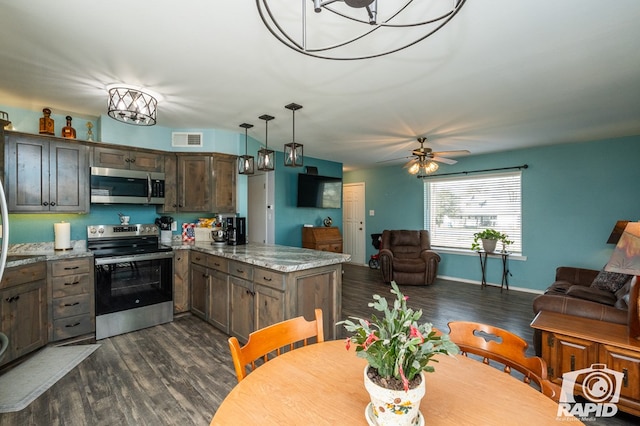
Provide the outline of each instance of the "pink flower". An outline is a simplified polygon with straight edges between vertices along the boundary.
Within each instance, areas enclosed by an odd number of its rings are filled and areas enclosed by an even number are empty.
[[[424,341],[424,337],[418,329],[412,325],[410,327],[410,337],[412,338],[416,337],[420,338],[422,344]]]
[[[346,349],[347,350],[349,350],[351,345],[351,339],[349,338],[347,338],[345,343]]]
[[[403,298],[405,302],[408,301],[409,297],[405,295],[404,297],[403,295]]]
[[[409,390],[409,384],[408,380],[404,374],[404,372],[402,366],[399,366],[399,371],[403,384],[405,392]]]
[[[379,340],[379,339],[373,332],[369,334],[366,340],[363,345],[363,346],[365,349],[373,342],[377,340]]]

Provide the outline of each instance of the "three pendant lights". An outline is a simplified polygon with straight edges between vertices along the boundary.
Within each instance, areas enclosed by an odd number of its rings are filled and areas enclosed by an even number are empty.
[[[303,107],[292,102],[284,107],[292,111],[293,117],[293,133],[292,142],[288,143],[284,145],[284,165],[288,167],[303,167],[303,145],[295,141],[295,112]],[[275,152],[268,148],[268,122],[274,118],[273,116],[264,114],[258,118],[265,121],[265,147],[258,150],[258,164],[257,169],[263,171],[273,171],[275,167]],[[252,128],[253,124],[243,123],[239,126],[245,129],[245,155],[238,156],[238,170],[239,174],[249,175],[255,173],[254,166],[254,157],[249,155],[247,150],[248,142],[248,129]]]

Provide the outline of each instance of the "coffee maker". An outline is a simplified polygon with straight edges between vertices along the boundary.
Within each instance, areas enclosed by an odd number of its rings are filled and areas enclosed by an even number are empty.
[[[242,245],[247,243],[246,218],[242,217],[226,217],[227,233],[227,245]]]

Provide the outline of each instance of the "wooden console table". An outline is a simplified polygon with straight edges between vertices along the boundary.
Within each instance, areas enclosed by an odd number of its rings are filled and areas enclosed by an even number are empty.
[[[315,249],[316,250],[333,252],[338,253],[342,253],[343,249],[343,240],[338,227],[302,227],[302,244],[303,248]]]
[[[542,358],[547,362],[549,379],[561,385],[564,373],[590,368],[593,364],[602,364],[611,370],[622,373],[622,384],[620,390],[619,409],[637,416],[640,415],[640,341],[629,337],[628,326],[545,311],[541,311],[530,324],[534,328],[540,330],[542,335]],[[574,388],[575,394],[584,395],[582,382],[587,374],[578,376]]]

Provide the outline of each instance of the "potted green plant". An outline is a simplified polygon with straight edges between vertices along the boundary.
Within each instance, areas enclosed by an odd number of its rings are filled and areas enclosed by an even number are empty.
[[[480,250],[480,246],[479,241],[482,241],[482,247],[484,251],[489,252],[494,252],[497,242],[501,242],[503,246],[503,251],[507,249],[505,247],[513,243],[506,234],[500,232],[493,229],[486,229],[480,232],[474,233],[474,239],[470,250]]]
[[[396,297],[392,305],[388,304],[387,300],[377,294],[373,295],[374,302],[370,302],[368,306],[382,313],[380,317],[374,315],[368,320],[354,317],[337,323],[343,325],[346,330],[354,334],[346,340],[347,349],[354,343],[357,356],[366,359],[368,364],[364,371],[365,388],[369,391],[372,403],[367,406],[366,414],[371,423],[379,425],[418,425],[420,401],[424,395],[426,386],[424,372],[434,372],[434,367],[430,364],[436,354],[456,355],[460,349],[450,340],[448,335],[435,330],[430,322],[418,323],[422,315],[422,310],[415,311],[407,306],[407,297],[401,293],[396,283],[391,281],[391,292]]]

